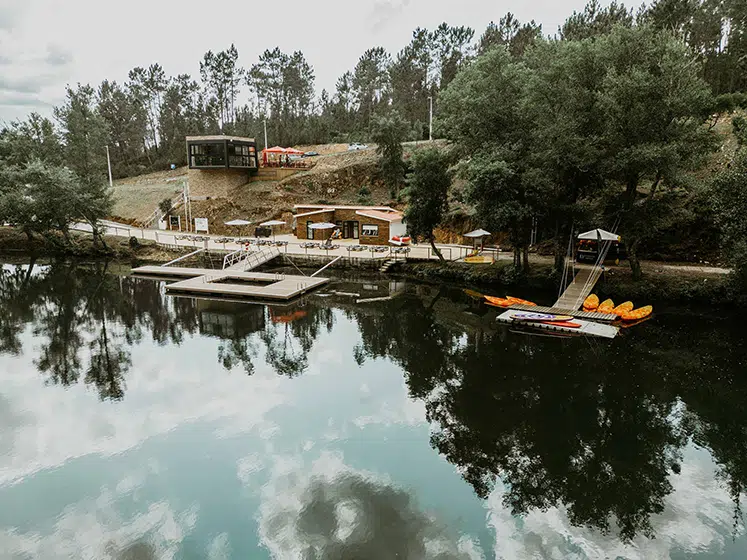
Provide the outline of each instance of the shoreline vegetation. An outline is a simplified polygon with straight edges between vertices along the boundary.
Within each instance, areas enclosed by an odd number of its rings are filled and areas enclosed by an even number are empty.
[[[732,274],[695,271],[692,267],[657,267],[651,264],[643,281],[633,280],[630,269],[623,265],[608,268],[604,279],[599,282],[595,291],[601,296],[619,300],[704,304],[717,307],[734,306],[747,306],[747,299],[733,284]],[[104,236],[106,246],[95,244],[89,234],[74,233],[68,243],[61,235],[36,236],[31,243],[21,230],[4,227],[0,229],[0,257],[30,259],[37,258],[98,259],[136,266],[148,263],[162,263],[190,252],[192,248],[174,249],[162,246],[150,240]],[[400,263],[391,271],[394,276],[429,283],[451,283],[490,290],[525,289],[554,293],[558,290],[558,278],[554,275],[552,262],[534,263],[527,274],[515,268],[509,259],[488,265],[475,265],[457,262],[418,262]],[[338,263],[332,267],[341,270],[351,268],[345,263]]]

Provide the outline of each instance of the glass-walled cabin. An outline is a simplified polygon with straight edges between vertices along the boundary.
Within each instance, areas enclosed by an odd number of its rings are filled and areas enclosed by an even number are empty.
[[[253,139],[221,136],[208,136],[204,137],[187,137],[188,165],[190,169],[209,169],[230,168],[256,170],[259,166],[256,144]]]

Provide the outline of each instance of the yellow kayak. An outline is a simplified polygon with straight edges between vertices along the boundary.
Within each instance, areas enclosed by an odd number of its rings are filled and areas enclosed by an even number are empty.
[[[599,306],[600,302],[598,296],[594,294],[590,294],[585,300],[583,304],[583,309],[586,311],[595,311]]]
[[[619,305],[612,310],[612,313],[622,318],[622,315],[631,311],[634,309],[634,304],[630,300]]]
[[[626,312],[621,317],[623,321],[636,321],[648,317],[653,311],[653,307],[649,305],[644,307]]]

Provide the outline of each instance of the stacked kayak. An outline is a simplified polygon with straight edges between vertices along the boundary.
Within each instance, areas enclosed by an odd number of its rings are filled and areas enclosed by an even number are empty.
[[[636,309],[633,303],[629,301],[616,306],[612,300],[608,299],[600,303],[597,295],[593,294],[584,300],[583,309],[584,311],[605,313],[617,315],[623,321],[629,322],[634,321],[639,321],[648,317],[653,313],[653,306],[646,306]]]

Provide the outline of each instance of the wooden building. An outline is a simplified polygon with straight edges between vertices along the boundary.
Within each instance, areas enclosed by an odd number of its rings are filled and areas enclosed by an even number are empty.
[[[402,213],[390,207],[384,206],[353,206],[331,205],[295,205],[294,228],[297,239],[309,239],[324,240],[330,237],[334,230],[316,230],[308,227],[315,223],[327,222],[336,224],[344,239],[358,239],[361,244],[378,245],[386,245],[393,236],[404,236],[406,232]]]
[[[248,183],[252,175],[258,173],[259,163],[255,139],[251,138],[217,135],[213,136],[186,136],[186,144],[188,160],[188,177],[191,199],[227,197],[231,189]]]

